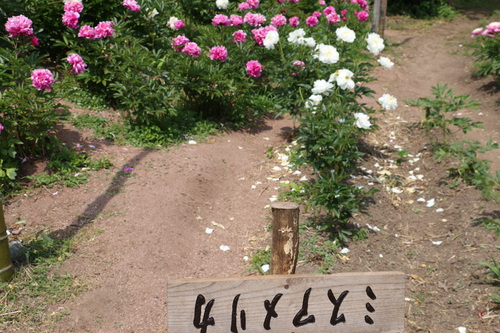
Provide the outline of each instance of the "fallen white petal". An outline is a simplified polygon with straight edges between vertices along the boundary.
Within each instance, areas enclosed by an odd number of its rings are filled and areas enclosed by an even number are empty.
[[[435,204],[435,200],[434,198],[429,200],[428,199],[426,206],[429,207],[433,207]]]
[[[248,262],[249,258],[248,256],[244,256],[243,258],[246,262],[247,260]]]
[[[277,198],[269,198],[270,201],[273,202],[277,201],[279,199]]]
[[[301,171],[297,170],[292,173],[295,175],[300,175],[301,173]]]
[[[403,193],[403,190],[399,188],[393,188],[390,190],[394,193],[398,194]]]
[[[379,254],[379,257],[383,258],[383,254]]]
[[[346,254],[350,252],[351,251],[347,248],[343,248],[340,252],[342,254]]]
[[[209,228],[207,227],[205,231],[207,234],[212,234],[214,230],[214,229]]]
[[[251,188],[254,189],[256,188],[256,185],[252,185]]]
[[[425,199],[421,197],[422,198],[418,198],[417,201],[420,202],[425,202],[426,200]]]
[[[193,140],[191,140],[187,142],[189,143],[187,144],[193,145],[197,144],[197,142]]]
[[[281,171],[281,168],[277,166],[276,166],[272,168],[274,169],[272,170],[277,171]]]
[[[436,212],[442,212],[445,210],[443,208],[440,208],[436,209]]]
[[[304,176],[300,178],[299,181],[307,181],[308,180],[306,176]]]
[[[467,332],[467,328],[465,327],[459,327],[456,329],[460,332],[458,333],[465,333]]]
[[[433,241],[431,242],[435,245],[439,245],[442,244],[442,241]]]
[[[261,268],[263,272],[268,272],[270,268],[270,265],[268,264],[264,264],[266,265],[262,265]]]
[[[231,250],[230,249],[230,247],[226,245],[221,245],[220,248],[220,250],[225,251]]]
[[[266,140],[270,140],[269,137],[265,137],[262,139]]]
[[[241,150],[244,148],[240,146],[237,148]]]

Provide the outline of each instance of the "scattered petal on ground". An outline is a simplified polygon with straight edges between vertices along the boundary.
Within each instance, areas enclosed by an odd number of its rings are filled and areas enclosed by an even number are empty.
[[[220,248],[220,250],[225,251],[231,250],[230,249],[230,247],[226,245],[221,245]]]
[[[189,140],[188,143],[188,144],[192,145],[196,145],[197,143],[197,142],[193,140]]]
[[[458,333],[465,333],[467,332],[467,328],[465,327],[459,327],[456,329],[460,332]]]
[[[442,244],[442,241],[433,241],[431,242],[435,245],[439,245]]]
[[[261,268],[263,272],[265,272],[269,271],[270,267],[270,265],[268,264],[264,264],[266,265],[262,265]]]
[[[421,197],[422,198],[418,198],[417,201],[418,202],[425,202],[426,200],[425,199]]]
[[[442,212],[445,210],[443,208],[440,208],[436,209],[436,212]]]
[[[207,227],[205,231],[207,234],[212,234],[214,230],[214,229],[209,228]]]
[[[393,188],[390,190],[394,193],[398,194],[403,193],[403,190],[399,188]]]
[[[433,207],[435,204],[435,200],[434,198],[429,200],[428,199],[426,206],[429,207]]]
[[[347,248],[343,248],[340,252],[342,254],[346,254],[350,252],[351,251]]]

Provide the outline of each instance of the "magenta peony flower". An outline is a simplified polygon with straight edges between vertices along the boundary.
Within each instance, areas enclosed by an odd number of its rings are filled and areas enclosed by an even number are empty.
[[[314,11],[312,15],[318,18],[323,15],[322,14],[322,13],[318,11]]]
[[[246,41],[246,37],[247,35],[243,30],[239,30],[235,32],[232,35],[236,37],[231,41],[234,43],[241,42],[239,43],[244,43]]]
[[[289,22],[290,26],[295,27],[299,25],[299,18],[296,16],[295,16],[291,18],[290,17]]]
[[[94,30],[95,30],[95,37],[93,38],[98,38],[113,37],[114,33],[113,25],[115,24],[111,21],[103,21],[105,22],[100,22]]]
[[[286,24],[287,22],[287,21],[286,17],[280,14],[276,15],[271,19],[271,24],[278,28]]]
[[[201,53],[201,49],[196,43],[192,42],[188,42],[184,47],[182,50],[183,53],[187,53],[190,55],[195,57],[199,57],[200,53]]]
[[[1,133],[4,129],[4,127],[0,122],[0,135]]]
[[[264,40],[266,37],[268,32],[271,31],[278,31],[276,30],[278,29],[271,25],[272,26],[263,27],[256,29],[254,29],[252,30],[253,38],[257,43],[260,46],[264,46]]]
[[[131,11],[135,12],[139,12],[141,9],[140,5],[134,0],[124,0],[122,4],[123,4],[123,6],[127,8]]]
[[[222,14],[216,14],[212,20],[212,24],[215,26],[219,26],[220,25],[225,26],[229,26],[231,22],[227,16]]]
[[[323,11],[324,15],[327,16],[331,14],[336,14],[336,11],[334,7],[330,6],[326,7]]]
[[[211,48],[209,52],[210,54],[210,59],[213,60],[219,60],[223,62],[226,61],[227,56],[228,54],[227,49],[223,46],[216,46],[212,48]]]
[[[31,77],[32,81],[32,85],[39,90],[43,90],[45,89],[50,91],[51,89],[51,84],[55,81],[52,74],[49,70],[45,69],[36,69],[32,72]]]
[[[77,1],[69,1],[64,4],[64,11],[67,12],[75,12],[80,13],[82,12],[84,7],[82,3]]]
[[[83,60],[79,55],[74,53],[70,53],[67,58],[68,64],[69,62],[72,66],[72,70],[71,71],[77,74],[79,74],[85,71],[85,67],[87,66]]]
[[[284,2],[284,0],[278,0],[276,1],[280,4],[283,4]]]
[[[33,36],[28,39],[31,41],[31,45],[35,47],[39,46],[40,43],[39,42],[38,38],[35,36]]]
[[[361,21],[368,21],[369,19],[369,13],[365,11],[362,11],[357,14],[357,17],[360,22]]]
[[[78,37],[81,37],[95,39],[95,33],[96,35],[95,29],[87,25],[80,27],[79,34],[78,32]]]
[[[231,15],[230,20],[231,25],[236,26],[241,26],[243,23],[243,18],[241,16],[237,15]]]
[[[324,6],[326,6],[326,4],[325,0],[320,0],[318,1],[319,5]]]
[[[247,0],[247,2],[250,8],[253,9],[257,9],[259,7],[260,3],[260,1],[258,0]]]
[[[171,40],[173,40],[173,46],[177,52],[181,52],[181,50],[182,50],[180,46],[182,46],[190,42],[190,41],[187,37],[180,35],[179,35]]]
[[[306,19],[306,23],[309,27],[313,27],[317,25],[318,23],[318,18],[314,16],[310,16]]]
[[[62,23],[71,29],[76,29],[78,26],[78,22],[80,15],[80,14],[76,12],[68,11],[69,12],[65,12],[62,17]]]
[[[174,25],[174,28],[178,30],[185,26],[185,22],[184,24],[183,20],[179,20],[175,22],[174,21],[173,27]]]
[[[32,21],[23,15],[11,17],[7,20],[5,26],[6,31],[10,34],[9,37],[17,37],[21,35],[26,36],[34,35],[33,34]]]
[[[246,69],[249,76],[255,77],[259,77],[260,76],[262,71],[262,67],[260,63],[256,60],[252,60],[246,63]]]

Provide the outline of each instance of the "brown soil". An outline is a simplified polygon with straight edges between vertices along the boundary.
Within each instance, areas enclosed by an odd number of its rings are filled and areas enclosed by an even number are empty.
[[[47,317],[53,312],[70,312],[52,327],[5,326],[4,331],[91,332],[166,332],[166,282],[171,279],[192,278],[239,277],[250,266],[243,258],[269,243],[269,198],[279,193],[280,182],[272,179],[289,180],[291,174],[272,170],[279,163],[265,156],[270,146],[283,150],[291,131],[292,122],[289,118],[269,119],[259,128],[246,132],[233,132],[210,138],[201,143],[153,151],[114,145],[67,126],[61,130],[61,136],[71,145],[95,146],[94,156],[105,156],[114,162],[114,169],[96,172],[88,183],[76,188],[57,188],[32,190],[8,202],[5,208],[7,224],[11,226],[20,219],[28,221],[21,234],[31,234],[48,225],[55,233],[72,232],[82,236],[74,255],[67,260],[58,273],[70,273],[90,287],[74,300],[63,302],[47,309]],[[362,167],[367,168],[352,181],[368,187],[369,176],[385,169],[403,180],[405,187],[414,187],[414,193],[394,194],[377,182],[373,185],[380,189],[369,208],[370,216],[356,216],[356,223],[378,227],[381,231],[371,231],[366,241],[349,244],[350,254],[339,257],[331,272],[403,270],[407,275],[406,308],[406,332],[456,332],[459,326],[467,327],[468,332],[500,332],[500,309],[488,297],[496,289],[487,283],[486,270],[473,263],[500,257],[495,234],[482,228],[478,219],[488,217],[500,219],[498,203],[482,200],[478,190],[463,184],[451,188],[445,170],[449,165],[435,163],[422,131],[414,126],[420,119],[420,110],[406,106],[403,100],[430,96],[430,86],[448,82],[457,94],[469,94],[482,103],[478,111],[466,110],[462,114],[485,123],[488,128],[475,131],[466,137],[486,142],[489,138],[499,142],[500,118],[498,86],[488,78],[474,78],[473,58],[466,54],[471,30],[481,22],[472,15],[449,22],[402,30],[386,30],[385,37],[391,45],[387,54],[397,65],[391,70],[376,69],[373,75],[380,80],[372,85],[377,94],[389,93],[399,98],[398,110],[379,115],[381,131],[365,139],[370,151]],[[396,143],[415,156],[420,153],[420,160],[394,165]],[[301,262],[296,273],[313,273],[318,262]],[[486,156],[492,161],[492,171],[500,170],[500,156],[495,152]],[[424,174],[423,181],[408,181],[409,171],[417,169],[414,174]],[[435,199],[436,205],[430,208],[416,199]],[[207,227],[215,229],[211,235],[204,232]],[[128,173],[122,172],[126,166],[134,169]],[[220,249],[221,244],[231,249],[225,252]],[[443,241],[435,246],[431,241]]]

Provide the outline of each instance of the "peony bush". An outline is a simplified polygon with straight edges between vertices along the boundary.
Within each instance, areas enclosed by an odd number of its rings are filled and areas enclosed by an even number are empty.
[[[352,213],[361,209],[360,197],[373,192],[351,186],[349,179],[362,155],[358,148],[364,134],[377,129],[374,109],[359,101],[364,97],[374,98],[374,92],[365,85],[373,79],[369,73],[376,64],[388,69],[394,65],[390,59],[380,55],[384,48],[384,40],[368,30],[369,5],[366,0],[305,1],[263,0],[234,1],[226,0],[198,1],[125,0],[119,3],[107,3],[97,11],[96,0],[70,0],[62,3],[45,4],[45,12],[57,13],[59,30],[37,35],[40,43],[47,50],[54,68],[46,68],[49,62],[31,38],[38,29],[33,29],[41,15],[30,18],[22,13],[8,17],[5,22],[6,33],[1,41],[10,47],[1,51],[3,73],[13,77],[5,94],[32,95],[45,100],[43,110],[27,106],[21,117],[17,108],[7,107],[16,104],[12,97],[4,104],[8,110],[0,135],[6,137],[17,127],[28,133],[28,127],[19,126],[18,118],[30,119],[34,114],[50,114],[45,123],[38,122],[35,138],[35,147],[44,138],[53,133],[56,90],[64,99],[87,94],[98,96],[121,111],[127,124],[127,136],[138,144],[167,144],[180,140],[202,122],[239,128],[268,113],[291,114],[297,122],[297,150],[293,155],[294,167],[310,167],[315,175],[314,180],[298,185],[308,206],[327,214],[320,226],[345,242],[352,234],[347,225]],[[381,109],[393,110],[397,105],[396,97],[385,94],[378,99]],[[18,141],[9,144],[25,156],[30,154],[19,147],[27,145],[28,139],[17,135]]]

